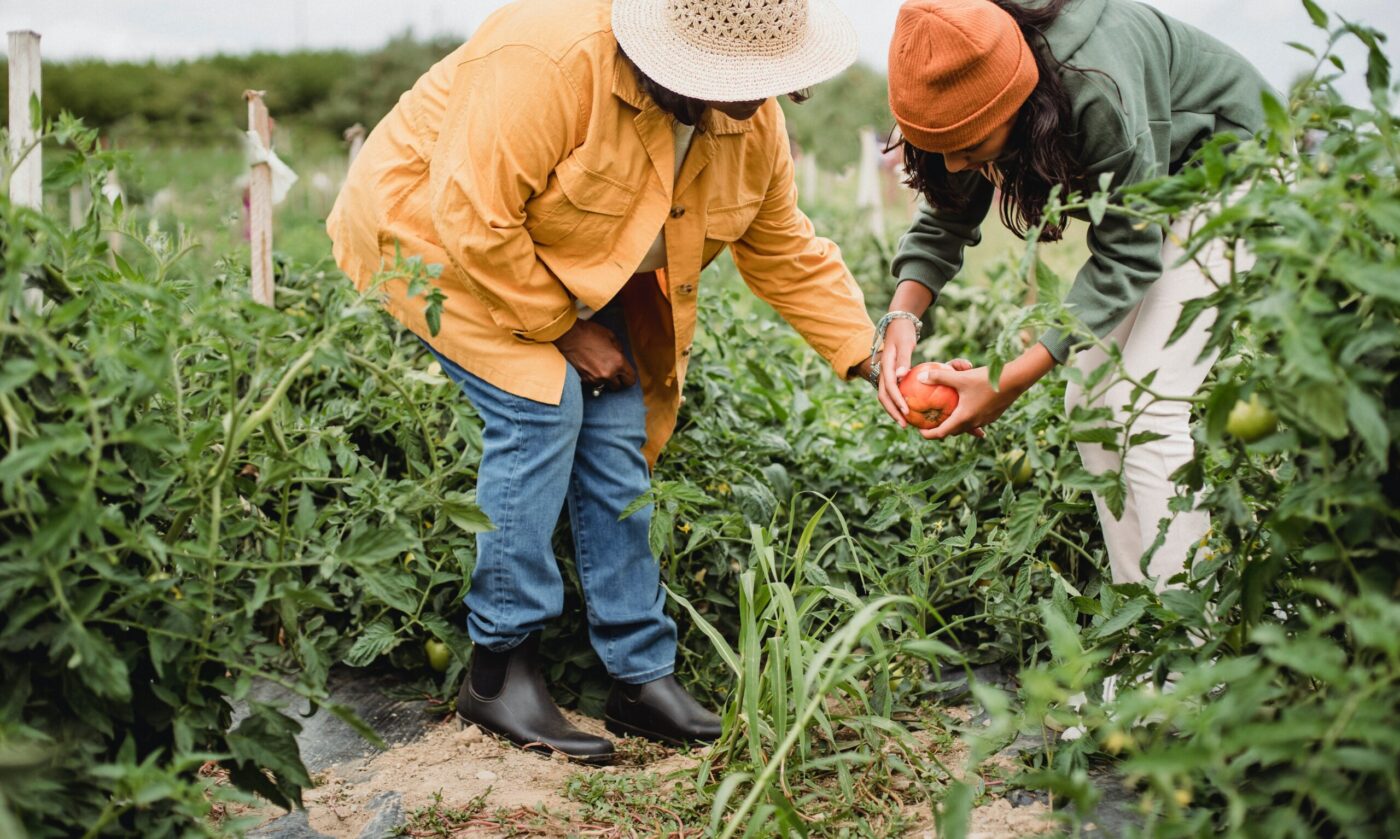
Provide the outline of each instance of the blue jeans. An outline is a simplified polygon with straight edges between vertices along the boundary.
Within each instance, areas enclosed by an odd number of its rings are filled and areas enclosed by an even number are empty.
[[[469,609],[468,630],[473,641],[495,651],[509,650],[562,613],[565,587],[550,540],[564,504],[568,504],[578,573],[583,587],[591,643],[611,676],[638,685],[673,673],[676,652],[676,625],[665,613],[659,566],[649,547],[650,506],[621,521],[622,510],[650,488],[650,470],[641,450],[645,440],[645,411],[640,385],[594,397],[570,365],[560,405],[553,406],[510,394],[483,381],[434,351],[445,373],[462,388],[484,422],[484,449],[478,477],[478,502],[496,529],[477,536],[477,560],[465,602]],[[620,304],[600,311],[593,320],[614,330],[627,349],[626,329]]]

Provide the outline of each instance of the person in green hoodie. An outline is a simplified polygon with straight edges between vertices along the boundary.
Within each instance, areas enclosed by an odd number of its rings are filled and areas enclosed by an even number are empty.
[[[1022,236],[1040,224],[1051,191],[1093,193],[1107,174],[1113,190],[1178,171],[1213,136],[1225,131],[1244,138],[1262,129],[1265,80],[1247,60],[1216,39],[1137,1],[1119,0],[909,0],[901,9],[890,51],[890,104],[901,131],[908,181],[925,200],[892,265],[899,284],[881,330],[878,383],[881,403],[901,425],[907,408],[898,384],[908,373],[923,314],[962,267],[964,249],[980,242],[980,226],[997,200],[1001,222]],[[1127,493],[1121,516],[1096,497],[1114,582],[1155,580],[1159,588],[1183,569],[1210,529],[1206,512],[1173,513],[1168,504],[1177,491],[1169,475],[1193,457],[1188,401],[1161,401],[1135,413],[1133,385],[1155,371],[1154,391],[1185,398],[1198,391],[1215,359],[1204,351],[1213,312],[1199,318],[1187,334],[1169,343],[1184,303],[1210,294],[1249,258],[1213,246],[1185,262],[1179,246],[1201,215],[1179,219],[1171,234],[1111,212],[1087,226],[1089,256],[1063,302],[1083,327],[1075,332],[1051,331],[1005,367],[995,388],[987,370],[963,362],[919,376],[924,383],[949,385],[959,391],[959,405],[941,425],[922,433],[932,440],[965,433],[978,434],[1057,364],[1071,363],[1083,373],[1068,386],[1067,407],[1109,408],[1118,426],[1152,439],[1119,452],[1080,443],[1082,461],[1091,473],[1121,472]],[[1126,377],[1115,371],[1086,392],[1092,371],[1108,363],[1111,344],[1120,349]],[[1041,241],[1058,241],[1066,230],[1064,221],[1043,225]],[[1169,522],[1159,545],[1159,525]]]

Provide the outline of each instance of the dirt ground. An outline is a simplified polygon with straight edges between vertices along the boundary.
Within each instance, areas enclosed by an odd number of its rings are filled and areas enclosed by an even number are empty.
[[[568,798],[566,788],[577,773],[649,775],[665,778],[698,767],[700,754],[684,754],[640,741],[627,740],[620,744],[618,765],[590,769],[524,752],[470,727],[462,730],[454,719],[434,725],[417,741],[320,773],[317,787],[304,794],[307,827],[322,835],[355,839],[380,815],[386,794],[399,794],[404,819],[420,812],[417,828],[401,834],[409,836],[491,837],[511,835],[546,836],[631,836],[636,831],[621,825],[586,824],[578,817],[584,807]],[[1048,807],[1038,802],[1015,808],[1005,799],[995,798],[974,811],[971,836],[976,839],[1028,836],[1053,830]],[[905,836],[935,838],[932,812],[908,813],[920,825]],[[605,735],[599,721],[570,713],[571,722],[585,730]],[[966,757],[958,743],[945,755],[949,766]],[[422,813],[435,811],[444,815],[436,824]],[[686,836],[701,835],[698,824]]]

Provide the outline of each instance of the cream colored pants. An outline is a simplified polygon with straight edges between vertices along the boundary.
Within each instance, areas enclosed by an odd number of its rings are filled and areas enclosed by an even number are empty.
[[[1199,510],[1183,513],[1170,513],[1169,502],[1179,492],[1169,476],[1193,458],[1193,442],[1190,433],[1190,404],[1184,401],[1154,401],[1141,394],[1136,406],[1144,409],[1135,419],[1131,397],[1134,386],[1115,371],[1089,391],[1072,381],[1066,395],[1066,406],[1107,407],[1114,412],[1114,428],[1120,431],[1131,421],[1129,436],[1148,431],[1163,435],[1162,439],[1113,452],[1098,444],[1078,443],[1083,464],[1094,475],[1120,470],[1127,489],[1122,517],[1114,517],[1102,497],[1095,495],[1114,583],[1143,582],[1142,558],[1158,539],[1160,523],[1169,520],[1164,540],[1148,561],[1146,578],[1154,579],[1159,590],[1186,565],[1187,559],[1198,548],[1210,527],[1209,513]],[[1190,397],[1198,392],[1215,360],[1215,355],[1200,358],[1216,313],[1204,312],[1181,339],[1167,346],[1186,301],[1207,296],[1232,275],[1224,243],[1213,243],[1192,261],[1177,266],[1183,254],[1179,245],[1205,214],[1197,214],[1176,222],[1163,250],[1164,275],[1153,284],[1137,308],[1104,340],[1121,348],[1124,371],[1139,383],[1152,371],[1158,371],[1151,388],[1161,396]],[[1085,376],[1111,360],[1105,350],[1096,346],[1078,353],[1071,363]],[[1243,258],[1237,260],[1238,271],[1246,269]]]

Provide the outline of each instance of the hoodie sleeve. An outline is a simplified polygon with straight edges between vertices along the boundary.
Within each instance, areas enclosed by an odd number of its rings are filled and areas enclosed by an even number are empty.
[[[936,302],[941,290],[962,269],[964,249],[981,243],[980,228],[990,209],[994,191],[992,183],[980,173],[968,172],[951,176],[954,186],[965,189],[971,197],[966,208],[958,212],[936,209],[922,201],[912,226],[900,240],[892,266],[893,273],[899,282],[916,281],[928,288]]]

